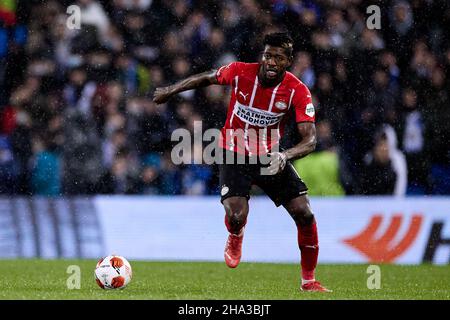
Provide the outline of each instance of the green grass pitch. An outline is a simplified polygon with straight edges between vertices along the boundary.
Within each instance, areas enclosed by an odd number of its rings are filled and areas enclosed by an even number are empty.
[[[224,263],[202,262],[154,262],[130,261],[133,269],[133,278],[128,287],[123,290],[104,291],[95,284],[93,273],[96,261],[92,260],[0,260],[0,299],[166,299],[174,300],[179,299],[260,299],[267,300],[290,299],[443,299],[450,300],[450,265],[442,266],[423,265],[412,266],[381,265],[381,289],[367,289],[367,265],[319,265],[316,276],[323,284],[332,289],[333,293],[307,293],[299,291],[299,265],[292,264],[241,263],[237,269],[228,269]],[[81,289],[68,290],[66,283],[69,276],[66,269],[71,265],[78,265],[81,270]]]

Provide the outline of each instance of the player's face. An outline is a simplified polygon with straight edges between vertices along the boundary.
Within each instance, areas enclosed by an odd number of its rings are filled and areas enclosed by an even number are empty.
[[[286,70],[291,64],[291,59],[287,55],[283,48],[266,45],[263,53],[261,62],[262,70],[261,74],[266,82],[270,83],[281,79],[283,76]]]

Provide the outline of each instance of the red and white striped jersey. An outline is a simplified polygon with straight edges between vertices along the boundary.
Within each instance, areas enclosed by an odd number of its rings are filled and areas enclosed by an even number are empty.
[[[260,155],[268,153],[277,145],[283,134],[286,122],[293,107],[295,111],[296,122],[315,122],[315,113],[309,89],[296,77],[291,73],[287,71],[281,83],[273,87],[263,87],[258,80],[259,63],[250,63],[234,62],[218,69],[216,77],[220,85],[231,85],[232,88],[226,122],[222,130],[222,136],[219,143],[220,147],[242,154],[250,155]]]

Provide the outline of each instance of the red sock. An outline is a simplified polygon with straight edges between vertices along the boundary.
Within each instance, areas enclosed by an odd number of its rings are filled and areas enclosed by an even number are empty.
[[[314,272],[317,264],[319,248],[318,241],[317,226],[315,220],[311,225],[303,226],[297,225],[298,233],[298,243],[301,253],[302,279],[307,280],[314,280]]]

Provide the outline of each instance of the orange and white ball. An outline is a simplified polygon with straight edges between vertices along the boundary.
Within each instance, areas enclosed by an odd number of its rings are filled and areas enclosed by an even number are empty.
[[[103,289],[109,290],[110,289],[123,289],[128,285],[132,278],[132,269],[130,264],[124,257],[116,255],[112,255],[101,259],[98,262],[95,269],[95,278],[98,285]]]

